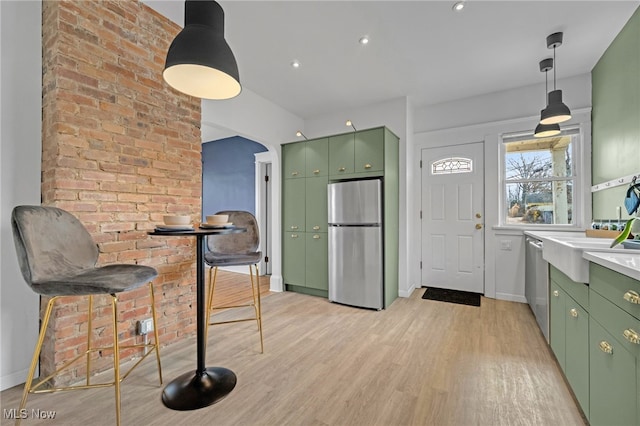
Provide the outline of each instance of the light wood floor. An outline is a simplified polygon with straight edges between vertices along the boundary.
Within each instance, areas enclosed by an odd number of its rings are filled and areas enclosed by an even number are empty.
[[[508,425],[584,425],[583,421],[528,307],[522,304],[483,298],[480,308],[420,299],[423,291],[419,289],[409,298],[398,299],[386,310],[378,312],[332,304],[324,299],[287,292],[266,295],[262,298],[265,345],[265,353],[261,355],[255,323],[240,323],[214,327],[210,331],[206,365],[228,367],[237,374],[238,382],[232,393],[219,403],[199,410],[178,412],[163,407],[153,359],[144,362],[122,385],[122,425]],[[56,420],[25,421],[21,424],[74,425],[111,425],[115,423],[113,388],[30,396],[26,409],[56,410]],[[196,369],[195,339],[162,348],[161,352],[165,384],[178,375]],[[0,393],[3,409],[17,408],[22,388],[18,386]],[[2,425],[12,423],[3,417]]]

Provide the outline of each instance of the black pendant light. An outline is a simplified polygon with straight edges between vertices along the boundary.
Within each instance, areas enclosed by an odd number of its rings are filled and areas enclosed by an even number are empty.
[[[183,30],[176,36],[168,50],[163,77],[168,84],[175,89],[191,96],[208,99],[227,99],[235,97],[240,93],[241,89],[237,64],[234,56],[224,37],[224,11],[216,1],[210,0],[185,0],[185,24]]]
[[[539,123],[536,127],[534,132],[534,136],[539,138],[546,137],[554,136],[561,133],[559,124],[545,124]],[[540,61],[539,65],[540,71],[545,73],[545,98],[547,97],[548,91],[548,77],[547,72],[553,68],[553,58],[548,58]]]
[[[571,117],[570,109],[562,102],[562,91],[556,89],[556,73],[554,67],[554,90],[548,94],[548,100],[547,107],[541,113],[541,124],[554,124],[563,122],[569,120]],[[556,63],[555,53],[555,49],[562,44],[563,38],[563,32],[558,32],[547,36],[547,46],[549,49],[553,48],[554,53],[553,62]]]

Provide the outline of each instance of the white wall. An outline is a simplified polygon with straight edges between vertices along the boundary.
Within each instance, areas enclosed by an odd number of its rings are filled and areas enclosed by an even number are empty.
[[[239,135],[260,143],[267,147],[272,156],[272,177],[271,236],[271,243],[272,257],[270,287],[271,291],[283,291],[281,251],[281,209],[280,194],[281,188],[280,144],[292,140],[295,136],[296,131],[303,128],[303,120],[244,87],[239,96],[230,100],[220,101],[202,100],[202,141],[212,140],[223,134],[228,136]]]
[[[22,204],[40,204],[41,145],[41,1],[0,1],[0,106],[0,236],[0,391],[24,382],[35,345],[39,326],[38,297],[25,283],[20,272],[14,248],[10,219],[13,207]]]
[[[423,129],[435,128],[429,131],[416,131],[411,149],[411,161],[419,162],[421,149],[437,146],[457,145],[473,142],[485,142],[485,296],[524,303],[524,243],[522,231],[499,227],[499,201],[501,189],[499,171],[499,143],[501,134],[533,130],[539,120],[539,108],[544,102],[543,96],[533,96],[536,92],[544,93],[544,85],[530,86],[433,106],[416,111],[415,127]],[[590,125],[591,81],[588,74],[557,83],[563,89],[565,102],[572,109],[574,117],[567,124],[581,124],[587,145],[581,148],[579,160],[587,167],[583,176],[586,184],[582,193],[576,194],[585,206],[583,215],[590,220]],[[420,220],[409,221],[409,235],[420,235]],[[411,242],[409,252],[420,253],[420,241],[418,237]],[[408,195],[409,199],[419,200],[421,196],[419,184]],[[420,170],[416,167],[409,181],[420,182]],[[510,250],[503,249],[503,242],[512,245]],[[442,125],[451,126],[448,128],[438,128]],[[417,272],[409,271],[410,276]]]

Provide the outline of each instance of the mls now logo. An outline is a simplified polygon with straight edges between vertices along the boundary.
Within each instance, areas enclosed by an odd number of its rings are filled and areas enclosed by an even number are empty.
[[[3,417],[6,419],[12,419],[14,420],[31,418],[34,419],[54,419],[56,415],[56,411],[49,411],[37,409],[28,410],[24,409],[19,410],[14,408],[15,409],[3,409]]]

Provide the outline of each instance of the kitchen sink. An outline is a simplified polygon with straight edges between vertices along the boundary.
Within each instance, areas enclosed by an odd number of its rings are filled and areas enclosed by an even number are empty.
[[[543,242],[543,258],[548,262],[561,271],[574,281],[585,283],[589,283],[589,262],[583,258],[583,252],[588,251],[594,251],[612,253],[629,253],[629,250],[620,245],[610,249],[611,243],[613,239],[605,239],[585,237],[584,238],[573,236],[564,237],[557,236],[546,238]]]

